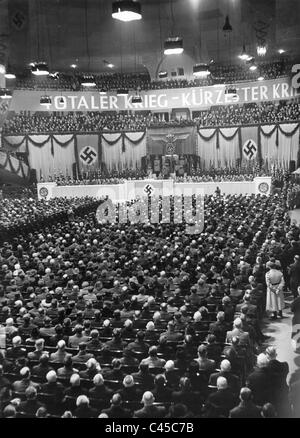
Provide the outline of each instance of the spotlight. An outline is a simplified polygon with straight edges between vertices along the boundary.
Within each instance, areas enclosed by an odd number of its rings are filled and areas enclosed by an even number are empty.
[[[245,47],[245,45],[243,45],[243,49],[241,55],[239,55],[239,58],[244,61],[248,61],[253,58],[248,54],[247,53]]]
[[[46,106],[51,105],[52,101],[50,96],[44,95],[46,96],[41,96],[40,100],[40,104]]]
[[[265,45],[258,45],[257,48],[257,55],[260,56],[265,56],[267,51],[267,46]]]
[[[158,76],[160,79],[167,78],[168,76],[168,75],[167,71],[160,71],[158,74]]]
[[[5,89],[1,89],[0,92],[0,98],[3,99],[11,99],[12,97],[12,91],[10,90]]]
[[[94,80],[93,76],[84,76],[81,80],[81,86],[86,87],[95,87],[96,85],[95,81]]]
[[[136,95],[132,97],[132,104],[135,104],[142,103],[142,97],[140,95]]]
[[[16,79],[16,75],[12,73],[6,73],[5,76],[6,79],[11,80]]]
[[[140,20],[142,17],[141,10],[141,6],[139,2],[138,1],[128,0],[120,0],[118,1],[114,1],[112,5],[112,17],[121,21],[126,22],[137,20]]]
[[[204,78],[211,74],[210,69],[209,71],[209,66],[206,64],[198,64],[194,66],[193,67],[193,74],[194,76]]]
[[[181,37],[172,37],[165,40],[164,45],[164,53],[165,55],[182,54],[184,50],[183,47],[183,38]]]
[[[48,66],[45,62],[36,62],[31,64],[31,68],[32,74],[34,74],[36,76],[45,76],[49,75],[49,71]]]
[[[125,96],[129,94],[129,90],[127,89],[118,89],[117,92],[117,96]]]

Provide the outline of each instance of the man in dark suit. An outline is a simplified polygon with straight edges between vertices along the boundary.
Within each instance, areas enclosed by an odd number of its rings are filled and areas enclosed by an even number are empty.
[[[133,351],[134,352],[141,352],[145,354],[146,357],[149,347],[149,345],[148,344],[144,342],[145,335],[144,331],[138,331],[136,334],[136,339],[128,344],[127,348]]]
[[[104,400],[109,400],[112,395],[113,391],[108,388],[105,386],[103,376],[99,373],[95,375],[93,379],[94,387],[89,390],[89,397]]]
[[[144,406],[143,408],[134,412],[134,414],[133,418],[164,418],[166,414],[166,410],[164,407],[160,406],[154,406],[153,404],[155,400],[154,396],[153,395],[150,391],[146,391],[143,395],[142,400],[142,402]]]
[[[34,417],[38,409],[45,406],[43,404],[37,401],[37,389],[31,386],[25,390],[26,401],[21,402],[18,407],[18,411]]]
[[[221,371],[211,374],[209,380],[209,385],[216,386],[218,377],[225,377],[227,381],[228,385],[228,386],[234,394],[238,395],[240,390],[240,379],[235,375],[231,372],[231,365],[229,361],[230,360],[225,359],[221,362],[220,367]]]
[[[249,374],[246,381],[246,386],[250,388],[252,392],[253,396],[253,402],[261,406],[268,402],[272,399],[272,394],[273,390],[270,372],[268,368],[268,358],[264,353],[260,353],[257,358],[257,365],[252,373]]]
[[[299,336],[296,335],[300,332],[300,285],[297,290],[298,295],[296,299],[292,302],[291,307],[291,311],[293,312],[292,325],[292,338],[295,344],[294,349],[296,352],[300,352],[300,341]],[[298,341],[294,341],[293,337],[298,337]]]
[[[199,416],[201,409],[203,401],[204,401],[202,393],[196,391],[192,388],[190,379],[187,377],[182,377],[180,380],[179,390],[173,391],[172,396],[172,400],[175,403],[182,403],[194,414]]]
[[[297,290],[300,285],[300,256],[295,254],[294,259],[294,263],[291,264],[288,268],[290,283],[290,289],[293,294],[294,298],[297,298],[298,295]]]
[[[230,410],[235,406],[236,402],[236,397],[228,386],[227,381],[225,377],[220,376],[217,380],[217,391],[209,395],[206,402],[204,409],[205,413],[204,416],[207,417],[228,417]]]
[[[245,387],[241,389],[239,399],[240,397],[240,403],[230,411],[229,416],[229,418],[261,418],[261,407],[255,405],[252,399],[252,391],[248,388]]]
[[[154,386],[154,377],[149,371],[149,365],[147,364],[142,364],[142,362],[139,366],[139,371],[135,373],[132,374],[132,378],[133,377],[135,382],[139,384],[140,384],[141,388],[146,389],[152,389]]]
[[[226,335],[228,327],[225,321],[225,313],[221,311],[217,313],[217,321],[215,322],[210,324],[209,329],[209,333],[215,335],[217,342],[224,342],[225,340]]]
[[[107,414],[109,418],[131,418],[131,416],[130,411],[121,407],[122,399],[121,395],[117,393],[112,396],[110,408],[104,409],[103,408],[102,413]]]
[[[51,394],[53,397],[53,402],[60,403],[61,403],[63,396],[64,390],[64,386],[59,382],[57,382],[57,376],[56,372],[53,370],[47,373],[46,377],[47,383],[43,384],[41,387],[41,392],[48,394]]]
[[[271,393],[272,397],[269,402],[273,403],[279,415],[279,416],[288,415],[289,412],[286,410],[288,406],[288,393],[289,389],[287,383],[287,376],[289,372],[289,366],[287,362],[281,362],[276,359],[277,355],[276,348],[271,346],[266,349],[266,355],[269,361],[267,366],[267,370],[270,376],[270,383],[273,389]]]

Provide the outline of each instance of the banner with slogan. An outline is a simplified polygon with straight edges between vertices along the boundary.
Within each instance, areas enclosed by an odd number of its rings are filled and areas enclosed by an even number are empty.
[[[52,103],[48,105],[40,105],[41,91],[23,90],[15,90],[13,94],[10,110],[15,112],[26,111],[79,111],[83,112],[92,111],[148,110],[155,111],[159,111],[177,108],[187,108],[197,110],[208,108],[215,105],[221,105],[251,103],[285,100],[290,99],[296,96],[300,95],[300,89],[293,88],[289,78],[280,78],[275,80],[257,81],[235,84],[237,95],[233,97],[225,93],[225,86],[215,86],[141,91],[142,103],[132,104],[131,101],[134,91],[130,92],[127,96],[118,96],[111,92],[106,95],[102,95],[97,91],[76,92],[68,91],[52,91],[47,94],[52,98]]]
[[[80,174],[84,174],[88,175],[92,172],[97,170],[100,168],[101,158],[100,156],[101,152],[99,137],[97,134],[89,134],[85,135],[76,135],[75,154],[78,170]]]
[[[186,127],[182,128],[170,128],[148,129],[147,132],[147,153],[150,155],[192,155],[196,154],[196,137],[197,133],[196,131],[196,127]]]

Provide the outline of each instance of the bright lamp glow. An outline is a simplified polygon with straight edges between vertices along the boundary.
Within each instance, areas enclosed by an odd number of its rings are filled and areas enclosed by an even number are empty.
[[[166,40],[165,39],[164,48],[164,54],[167,55],[173,55],[182,54],[184,50],[183,47],[183,39],[180,37],[173,37]]]
[[[245,46],[244,44],[243,49],[241,55],[239,55],[239,58],[244,61],[248,61],[252,58],[246,51]]]
[[[258,45],[257,48],[257,55],[260,56],[265,56],[267,51],[267,49],[266,45]]]
[[[263,76],[259,76],[257,80],[259,81],[263,81],[264,79],[264,77]]]
[[[124,22],[128,22],[136,20],[140,20],[142,18],[141,11],[141,6],[139,2],[131,0],[119,0],[121,1],[117,1],[113,2],[112,7],[112,17],[119,20]]]
[[[127,89],[118,89],[117,92],[117,96],[125,96],[129,94],[129,90]]]
[[[11,99],[12,97],[12,92],[11,90],[1,89],[0,92],[0,98],[3,99]]]
[[[96,85],[96,84],[93,77],[89,76],[86,76],[82,78],[81,82],[81,86],[89,88],[87,87],[95,87]]]
[[[6,73],[5,76],[5,78],[11,80],[11,79],[15,79],[16,77],[16,75],[12,73]]]
[[[36,76],[45,76],[49,75],[49,70],[47,64],[44,62],[37,62],[31,64],[31,68],[32,74],[34,74]]]
[[[279,48],[278,53],[281,54],[285,53],[285,50],[284,49],[280,49]]]
[[[257,66],[254,64],[252,64],[249,68],[250,71],[256,71],[257,70]]]
[[[211,73],[207,64],[198,64],[193,67],[193,75],[197,77],[204,78],[210,75]]]

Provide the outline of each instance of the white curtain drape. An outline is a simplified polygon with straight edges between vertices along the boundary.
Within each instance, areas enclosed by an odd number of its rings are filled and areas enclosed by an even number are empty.
[[[106,166],[108,171],[117,169],[121,170],[122,168],[123,157],[122,156],[123,152],[122,151],[122,139],[119,132],[115,134],[108,134],[102,135],[102,159]],[[119,139],[115,144],[111,145],[107,142],[113,142]]]
[[[219,146],[219,150],[217,150],[218,162],[220,162],[222,167],[231,167],[236,166],[236,161],[240,158],[239,143],[239,136],[238,134],[239,128],[224,128],[220,129]],[[228,136],[229,138],[233,137],[233,139],[227,140]]]
[[[72,142],[73,135],[55,135],[53,138],[53,147],[54,153],[53,162],[54,172],[55,174],[72,175],[72,166],[76,160],[75,156],[74,143],[74,139]],[[66,146],[62,145],[60,144],[66,144]]]
[[[13,152],[27,152],[26,149],[26,141],[25,136],[5,136],[5,140],[2,142],[2,146],[6,148],[5,149],[9,150]]]
[[[49,136],[45,135],[33,135],[28,138],[29,162],[31,168],[36,169],[37,173],[37,178],[38,180],[42,177],[47,180],[50,175],[52,176],[54,172],[54,158],[51,152],[51,140]],[[40,143],[47,142],[42,146],[37,146],[32,143]]]
[[[293,160],[297,162],[297,158],[299,146],[299,123],[293,123],[291,124],[281,124],[278,129],[279,129],[278,136],[278,151],[277,158],[278,156],[278,161],[281,165],[287,169],[289,166],[289,162]],[[286,134],[290,134],[294,131],[293,135],[284,135]]]
[[[141,161],[142,157],[146,155],[146,136],[137,144],[132,143],[130,140],[135,142],[142,138],[144,134],[143,132],[132,132],[126,134],[129,139],[125,138],[125,152],[123,153],[124,159],[124,165],[131,169],[141,168]]]
[[[197,147],[197,152],[200,157],[200,162],[201,168],[205,169],[206,168],[210,168],[212,165],[217,166],[218,160],[218,154],[216,146],[217,138],[217,133],[215,128],[211,129],[204,129],[200,130],[201,136],[199,134],[197,137],[198,144]]]
[[[263,125],[265,126],[261,126],[261,149],[262,159],[270,164],[272,164],[273,161],[277,159],[278,149],[276,145],[276,141],[277,129],[275,129],[275,125]],[[271,134],[272,130],[274,132]]]

